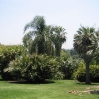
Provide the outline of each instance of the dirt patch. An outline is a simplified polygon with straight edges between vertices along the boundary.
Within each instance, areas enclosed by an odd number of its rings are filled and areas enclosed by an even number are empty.
[[[68,93],[79,94],[85,93],[92,94],[98,94],[99,96],[99,90],[92,90],[82,91],[74,90],[70,90],[72,91],[68,91]]]
[[[82,91],[78,90],[71,90],[66,93],[68,93],[77,94],[81,96],[82,96],[83,93],[91,94],[95,94],[99,95],[99,86],[95,86],[91,87],[87,87],[86,90]]]
[[[88,92],[91,94],[95,94],[99,95],[99,90],[96,90]]]

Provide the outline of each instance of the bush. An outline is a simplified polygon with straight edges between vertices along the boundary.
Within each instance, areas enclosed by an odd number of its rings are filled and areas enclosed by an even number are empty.
[[[71,79],[72,77],[72,75],[74,71],[78,66],[78,62],[75,60],[71,61],[73,60],[68,60],[68,58],[62,57],[59,58],[58,56],[57,61],[58,61],[60,66],[60,70],[64,75],[64,79]]]
[[[86,69],[85,66],[81,65],[80,65],[76,71],[75,71],[73,75],[74,79],[75,79],[81,82],[85,82],[86,78],[86,72],[85,74]],[[90,72],[91,82],[99,82],[99,66],[95,65],[91,65],[90,68]]]
[[[94,66],[96,65],[92,65],[91,68],[91,72],[90,70],[91,74],[91,81],[94,82],[99,82],[99,65]]]
[[[17,80],[21,79],[29,82],[40,82],[45,80],[46,79],[60,79],[60,77],[62,78],[63,76],[61,72],[59,72],[59,65],[57,61],[51,57],[44,55],[24,55],[20,57],[18,57],[14,60],[10,62],[9,67],[4,70],[7,74],[7,72],[11,74],[13,78],[13,79]]]
[[[7,68],[8,65],[10,61],[15,59],[16,56],[20,55],[23,51],[23,47],[20,45],[5,45],[7,46],[3,45],[0,45],[0,70],[2,78],[5,79],[11,78],[10,75],[8,73],[4,73],[4,69]],[[8,76],[9,75],[9,78]]]

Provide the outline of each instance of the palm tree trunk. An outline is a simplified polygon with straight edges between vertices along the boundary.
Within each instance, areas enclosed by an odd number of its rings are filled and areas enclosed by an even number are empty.
[[[43,35],[42,37],[38,42],[38,54],[44,54],[45,48],[45,40]]]
[[[60,57],[60,48],[59,47],[55,47],[56,49],[56,56],[59,57]]]
[[[58,42],[55,46],[56,52],[56,56],[59,57],[60,57],[61,49],[61,47]]]
[[[87,61],[86,66],[86,82],[84,83],[88,84],[91,84],[90,75],[89,63]]]
[[[60,52],[57,48],[56,50],[56,56],[59,57],[60,57]]]

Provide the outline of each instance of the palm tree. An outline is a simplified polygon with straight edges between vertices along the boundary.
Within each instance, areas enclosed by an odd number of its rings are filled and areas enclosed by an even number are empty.
[[[45,21],[43,16],[35,16],[35,17],[32,21],[25,25],[24,30],[25,33],[28,28],[32,28],[33,30],[32,32],[31,30],[31,35],[34,42],[35,41],[36,42],[36,46],[33,46],[33,47],[37,47],[38,51],[38,54],[44,54],[44,49],[45,51],[44,47],[45,43],[45,31],[44,31],[46,26]],[[32,45],[34,45],[33,41],[32,43]],[[37,48],[33,48],[35,49]]]
[[[97,32],[96,33],[95,28],[91,27],[92,28],[87,27],[87,28],[83,26],[81,26],[77,32],[79,34],[75,34],[74,37],[74,45],[73,45],[75,50],[77,51],[80,56],[84,61],[86,65],[86,84],[90,84],[91,83],[90,79],[90,75],[89,66],[95,52],[98,46],[98,36],[99,32]]]
[[[65,29],[59,26],[54,26],[53,28],[52,26],[51,35],[51,39],[53,43],[55,46],[56,56],[60,56],[61,49],[62,45],[66,40],[66,34]]]
[[[36,16],[32,21],[25,25],[24,30],[25,33],[28,28],[32,28],[34,30],[32,31],[31,31],[25,35],[25,37],[23,39],[24,46],[25,45],[27,46],[28,44],[28,47],[31,53],[33,52],[37,52],[38,54],[42,54],[46,53],[48,55],[54,55],[54,47],[56,51],[56,56],[60,56],[60,53],[62,45],[66,40],[66,36],[65,35],[66,33],[64,28],[57,26],[54,27],[49,25],[50,26],[47,26],[43,17],[41,16]]]
[[[25,34],[23,38],[23,44],[26,50],[30,53],[31,53],[31,44],[33,40],[32,39],[32,35],[30,31],[29,33]]]

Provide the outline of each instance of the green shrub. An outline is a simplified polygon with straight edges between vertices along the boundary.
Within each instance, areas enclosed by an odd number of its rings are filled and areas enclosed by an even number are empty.
[[[58,61],[60,66],[60,70],[64,75],[64,79],[71,79],[72,77],[72,75],[74,71],[78,66],[78,64],[76,60],[71,61],[73,60],[67,60],[69,59],[65,57],[61,57],[59,58],[58,56],[57,61]]]
[[[92,65],[91,68],[91,72],[90,70],[91,76],[91,81],[94,82],[99,82],[99,65],[94,66],[96,65]]]
[[[85,66],[81,65],[80,65],[76,71],[75,71],[73,75],[74,79],[75,79],[81,82],[85,82],[86,76],[86,72],[85,74],[86,69]],[[90,68],[90,72],[91,82],[99,82],[99,66],[95,65],[91,65]]]
[[[23,51],[23,47],[20,45],[5,45],[7,46],[3,45],[0,45],[0,70],[2,78],[5,79],[11,78],[11,76],[7,73],[4,72],[4,68],[6,68],[11,60],[14,60],[16,56],[20,55]],[[8,76],[9,76],[9,77],[8,78]]]
[[[45,55],[25,55],[18,57],[14,60],[10,62],[9,67],[4,70],[7,74],[7,72],[11,74],[13,78],[14,79],[19,80],[17,79],[22,79],[29,82],[37,82],[44,81],[46,79],[60,79],[60,77],[64,77],[63,76],[61,72],[59,72],[59,65],[57,61],[53,58]]]

